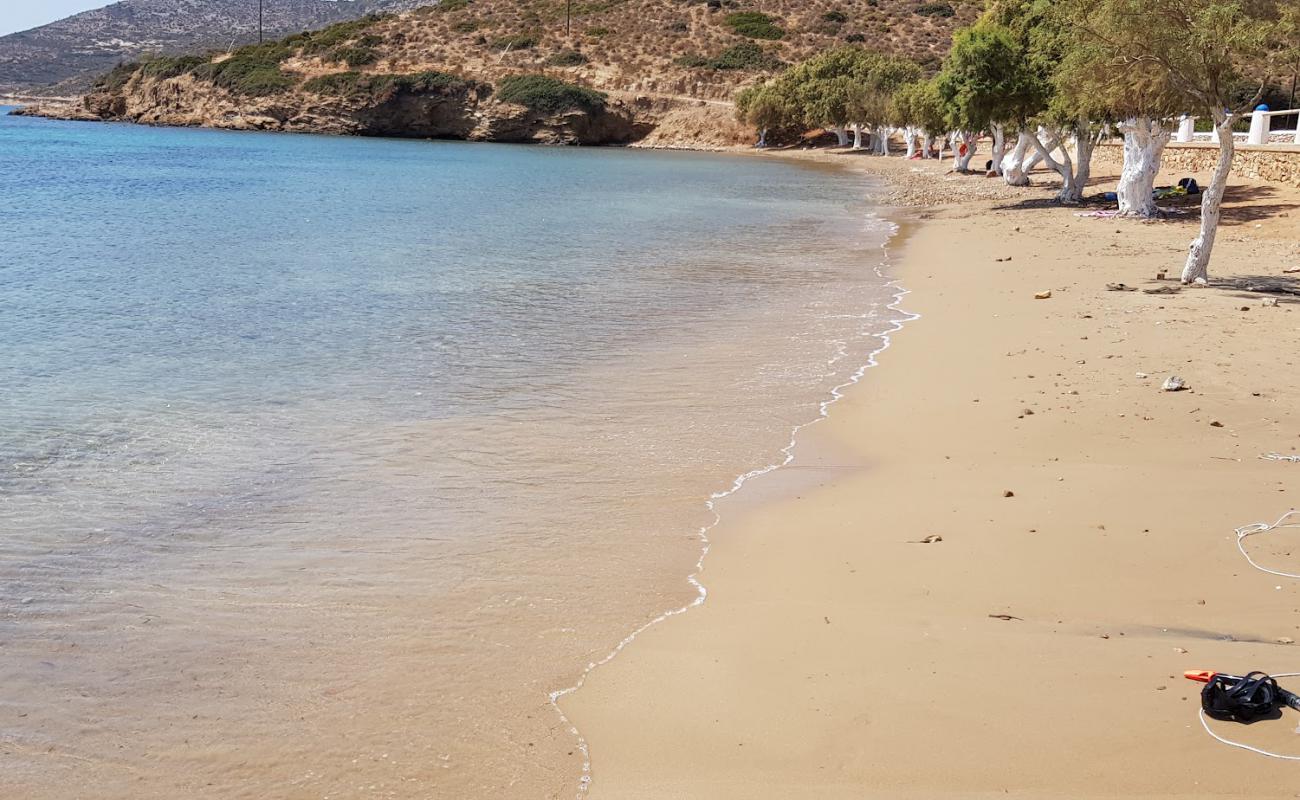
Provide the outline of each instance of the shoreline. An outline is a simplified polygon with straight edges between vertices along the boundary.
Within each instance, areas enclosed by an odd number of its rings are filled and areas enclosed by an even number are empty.
[[[1224,287],[1165,295],[1104,291],[1107,280],[1154,288],[1153,267],[1172,266],[1191,229],[1183,222],[1143,225],[1074,217],[1072,208],[1037,208],[1022,190],[1011,208],[980,201],[925,210],[918,231],[889,262],[914,294],[907,304],[924,315],[828,418],[799,441],[794,466],[756,478],[750,491],[725,499],[704,575],[711,601],[667,625],[656,626],[562,703],[591,746],[593,798],[933,797],[990,795],[1172,797],[1287,796],[1288,765],[1218,745],[1196,724],[1196,689],[1178,674],[1192,668],[1285,670],[1300,659],[1284,640],[1299,637],[1291,610],[1300,587],[1260,581],[1222,537],[1255,517],[1273,519],[1295,503],[1296,478],[1285,465],[1250,460],[1300,440],[1300,415],[1279,400],[1300,391],[1300,382],[1260,350],[1236,363],[1213,355],[1268,341],[1267,351],[1290,354],[1300,343],[1293,302],[1267,308]],[[1212,271],[1262,260],[1288,267],[1297,225],[1273,206],[1300,206],[1290,189],[1262,186],[1237,201],[1238,220],[1225,227]],[[1300,751],[1286,721],[1215,731],[1284,752]],[[1161,393],[1158,382],[1173,369],[1185,374],[1194,392]],[[874,562],[886,558],[866,582],[841,567]],[[980,674],[1018,674],[1023,681],[980,682]],[[1044,714],[1043,696],[1052,696],[1061,722]],[[1181,337],[1190,315],[1201,323],[1192,337]],[[1264,334],[1239,332],[1243,325],[1266,325]],[[1261,542],[1262,557],[1286,558]],[[912,544],[937,533],[941,543]],[[1068,256],[1089,249],[1083,264]]]
[[[780,451],[781,461],[752,469],[735,477],[727,488],[713,491],[704,505],[713,519],[697,532],[702,546],[693,571],[685,579],[698,594],[690,603],[664,612],[631,631],[604,657],[585,666],[573,685],[549,692],[549,702],[554,712],[576,740],[576,747],[584,756],[577,792],[578,799],[589,793],[591,779],[591,762],[589,742],[583,733],[564,712],[562,703],[582,690],[592,673],[612,662],[645,632],[705,604],[708,599],[708,587],[700,580],[712,547],[711,532],[725,521],[717,509],[718,503],[734,496],[752,481],[790,466],[793,463],[801,432],[827,420],[834,405],[844,399],[846,392],[860,383],[869,371],[878,365],[878,357],[891,347],[893,337],[921,316],[901,308],[904,299],[910,292],[897,277],[889,277],[888,268],[892,263],[891,249],[896,241],[905,241],[915,223],[899,209],[881,209],[877,216],[889,223],[892,229],[880,248],[885,254],[883,260],[872,269],[891,292],[891,301],[884,306],[892,315],[883,320],[884,330],[866,335],[881,344],[866,354],[866,360],[842,383],[832,387],[827,398],[819,402],[817,416],[793,427],[789,441]],[[785,160],[808,167],[810,159],[790,158]],[[675,150],[688,150],[684,148],[652,148]]]

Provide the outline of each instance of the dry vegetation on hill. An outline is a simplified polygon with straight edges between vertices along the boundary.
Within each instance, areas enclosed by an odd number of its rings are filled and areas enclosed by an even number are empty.
[[[687,96],[724,101],[759,73],[805,58],[827,47],[854,42],[913,58],[924,66],[935,67],[949,46],[952,30],[975,19],[982,3],[970,0],[708,0],[575,0],[570,34],[565,31],[565,0],[447,0],[442,4],[380,21],[366,31],[356,67],[368,71],[404,73],[443,69],[488,81],[517,72],[542,72],[609,91]],[[345,64],[315,56],[288,61],[286,69],[312,74],[347,69]]]

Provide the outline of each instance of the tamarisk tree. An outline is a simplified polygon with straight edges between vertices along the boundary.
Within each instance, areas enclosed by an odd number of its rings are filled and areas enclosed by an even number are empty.
[[[1072,20],[1083,34],[1090,52],[1083,65],[1110,87],[1119,108],[1135,98],[1124,87],[1169,94],[1184,111],[1206,116],[1213,122],[1219,144],[1218,158],[1212,179],[1202,192],[1200,232],[1191,244],[1181,277],[1184,283],[1205,282],[1220,217],[1222,201],[1235,151],[1232,127],[1235,119],[1258,101],[1284,54],[1296,45],[1298,12],[1296,0],[1065,0]],[[1167,136],[1166,132],[1148,128],[1139,134]]]

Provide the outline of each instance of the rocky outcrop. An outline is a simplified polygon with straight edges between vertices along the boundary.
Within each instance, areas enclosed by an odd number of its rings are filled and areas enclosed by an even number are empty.
[[[65,119],[119,121],[162,126],[207,127],[223,129],[526,143],[601,145],[634,143],[653,131],[657,117],[652,105],[612,100],[601,109],[545,113],[494,99],[490,87],[480,85],[456,92],[422,91],[399,87],[376,96],[368,94],[341,96],[315,94],[299,89],[262,98],[234,97],[228,91],[188,75],[162,80],[136,76],[119,89],[93,91],[77,103],[28,106],[16,113]]]

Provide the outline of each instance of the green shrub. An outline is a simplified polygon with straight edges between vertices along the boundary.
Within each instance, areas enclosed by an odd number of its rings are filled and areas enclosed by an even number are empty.
[[[752,70],[773,69],[782,66],[780,60],[769,54],[758,44],[751,42],[745,42],[727,49],[712,60],[712,68],[720,70]]]
[[[954,16],[955,12],[954,8],[946,2],[929,2],[921,5],[916,8],[914,13],[918,15],[936,17],[950,17]]]
[[[479,85],[455,75],[439,72],[427,72],[404,74],[368,75],[353,71],[315,77],[305,82],[302,87],[305,91],[317,94],[352,98],[365,97],[375,102],[385,102],[399,93],[434,94],[445,96],[462,96],[474,87],[486,91],[486,85]]]
[[[307,80],[302,87],[305,91],[316,94],[336,96],[350,96],[362,93],[361,88],[362,81],[367,77],[358,72],[350,71],[351,72],[336,73],[318,76]]]
[[[503,79],[499,85],[498,97],[501,101],[522,105],[532,110],[547,113],[557,113],[576,110],[594,112],[604,108],[607,95],[588,88],[570,84],[544,75],[515,75]]]
[[[761,46],[752,42],[745,42],[722,51],[719,55],[710,58],[695,54],[686,54],[676,59],[674,63],[682,67],[719,70],[766,70],[779,68],[785,66],[779,59],[765,51]]]
[[[607,27],[594,27],[586,30],[586,35],[593,38],[601,38],[610,34],[613,31]]]
[[[834,10],[823,13],[822,20],[829,23],[838,24],[842,24],[848,21],[848,16],[844,12],[837,10]]]
[[[294,78],[280,69],[279,65],[281,58],[274,45],[279,44],[270,42],[270,46],[252,46],[235,51],[234,55],[224,61],[203,64],[194,69],[193,73],[197,79],[208,81],[237,95],[264,96],[287,90],[295,84]]]
[[[373,14],[359,19],[335,24],[319,31],[292,38],[299,39],[294,45],[301,45],[303,53],[307,55],[321,54],[339,47],[362,36],[370,27],[382,20],[382,16]]]
[[[865,35],[861,33],[851,33],[844,37],[846,42],[855,43],[861,43],[866,41]]]
[[[471,4],[471,0],[443,0],[433,7],[437,12],[447,12],[461,10],[466,8]]]
[[[355,68],[375,63],[378,59],[378,53],[373,48],[358,46],[340,47],[328,55],[329,60],[346,63],[349,68]]]
[[[475,32],[479,27],[479,21],[472,19],[468,19],[455,23],[452,27],[453,31],[464,34]]]
[[[785,31],[777,25],[774,18],[760,12],[735,12],[728,15],[725,19],[726,24],[739,34],[751,38],[773,40],[784,38]]]
[[[142,66],[137,62],[125,62],[119,64],[98,79],[92,87],[96,90],[115,93],[123,89]]]
[[[164,80],[177,77],[191,72],[207,63],[211,60],[203,56],[189,56],[167,57],[156,58],[145,62],[141,68],[141,73],[146,77]]]
[[[538,39],[535,35],[529,34],[515,34],[495,39],[492,44],[493,48],[499,50],[523,50],[535,48],[538,43]]]
[[[590,61],[586,56],[579,52],[574,50],[564,50],[556,53],[547,58],[545,63],[550,66],[567,67],[572,67],[581,66],[586,64]]]

